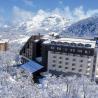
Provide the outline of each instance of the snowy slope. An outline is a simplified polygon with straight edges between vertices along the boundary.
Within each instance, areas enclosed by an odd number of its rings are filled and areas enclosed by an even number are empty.
[[[94,16],[96,17],[91,17],[80,21],[74,24],[73,24],[70,26],[66,28],[65,26],[65,28],[62,32],[62,34],[72,36],[70,35],[77,36],[83,36],[92,37],[97,35],[98,37],[98,16]]]
[[[22,22],[16,25],[17,24],[14,24],[14,28],[16,28],[13,30],[20,32],[22,32],[24,35],[24,33],[30,35],[37,33],[42,33],[46,34],[44,33],[55,32],[59,32],[57,33],[61,32],[65,25],[70,25],[70,21],[66,19],[61,16],[57,15],[52,15],[50,16],[39,16],[41,17],[37,16],[36,16],[29,20],[25,22]]]

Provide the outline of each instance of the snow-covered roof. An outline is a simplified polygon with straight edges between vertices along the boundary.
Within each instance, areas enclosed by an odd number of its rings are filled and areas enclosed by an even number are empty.
[[[5,43],[9,41],[8,39],[0,39],[0,43]]]
[[[22,67],[22,68],[31,73],[33,73],[43,68],[43,66],[39,64],[34,61],[30,61],[20,66]]]
[[[47,34],[42,37],[42,39],[52,39],[56,37],[57,36],[59,36],[59,33],[53,32],[51,32]]]
[[[91,46],[91,48],[95,48],[96,44],[96,41],[87,39],[73,38],[61,38],[57,39],[53,39],[49,40],[51,39],[44,41],[44,44],[48,44],[52,42],[52,41],[57,42],[61,42],[64,43],[62,42],[72,43],[81,44],[79,43],[84,44],[90,44]]]

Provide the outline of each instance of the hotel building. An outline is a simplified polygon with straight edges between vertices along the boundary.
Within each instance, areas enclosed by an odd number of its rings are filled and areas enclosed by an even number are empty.
[[[60,75],[62,75],[61,74],[65,76],[67,75],[71,75],[75,74],[79,76],[83,75],[87,76],[91,79],[94,79],[95,77],[96,60],[97,56],[96,49],[96,41],[92,40],[85,39],[71,38],[56,38],[50,39],[46,38],[43,36],[39,36],[39,38],[36,34],[36,37],[32,36],[27,42],[20,52],[20,55],[22,55],[44,66],[45,67],[41,69],[34,73],[35,74],[39,74],[45,72],[49,72],[53,74]],[[22,63],[26,63],[26,61],[22,59]]]

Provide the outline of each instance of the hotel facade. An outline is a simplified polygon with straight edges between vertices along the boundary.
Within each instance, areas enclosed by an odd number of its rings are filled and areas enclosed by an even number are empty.
[[[94,79],[95,78],[96,60],[97,59],[96,42],[95,40],[82,39],[74,38],[55,38],[49,39],[39,35],[40,36],[35,35],[30,38],[22,49],[21,48],[20,54],[42,65],[45,67],[41,69],[34,73],[35,74],[40,74],[45,72],[49,72],[58,76],[59,75],[65,75],[63,76],[70,75],[74,75],[74,74],[79,76],[84,75],[90,78],[90,79]],[[22,59],[22,63],[26,63],[26,60]]]

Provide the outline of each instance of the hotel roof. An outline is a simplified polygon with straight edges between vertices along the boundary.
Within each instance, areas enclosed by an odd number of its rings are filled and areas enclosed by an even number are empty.
[[[87,44],[91,46],[90,48],[95,48],[96,44],[96,41],[87,39],[73,38],[60,38],[56,39],[49,39],[43,42],[43,44],[49,44],[53,42],[59,43],[57,42],[65,43],[66,43],[66,42],[70,44],[70,43],[81,44],[79,43],[83,44],[87,45]]]
[[[31,73],[33,73],[43,68],[43,66],[39,64],[34,61],[30,61],[26,63],[21,65],[22,68]]]

